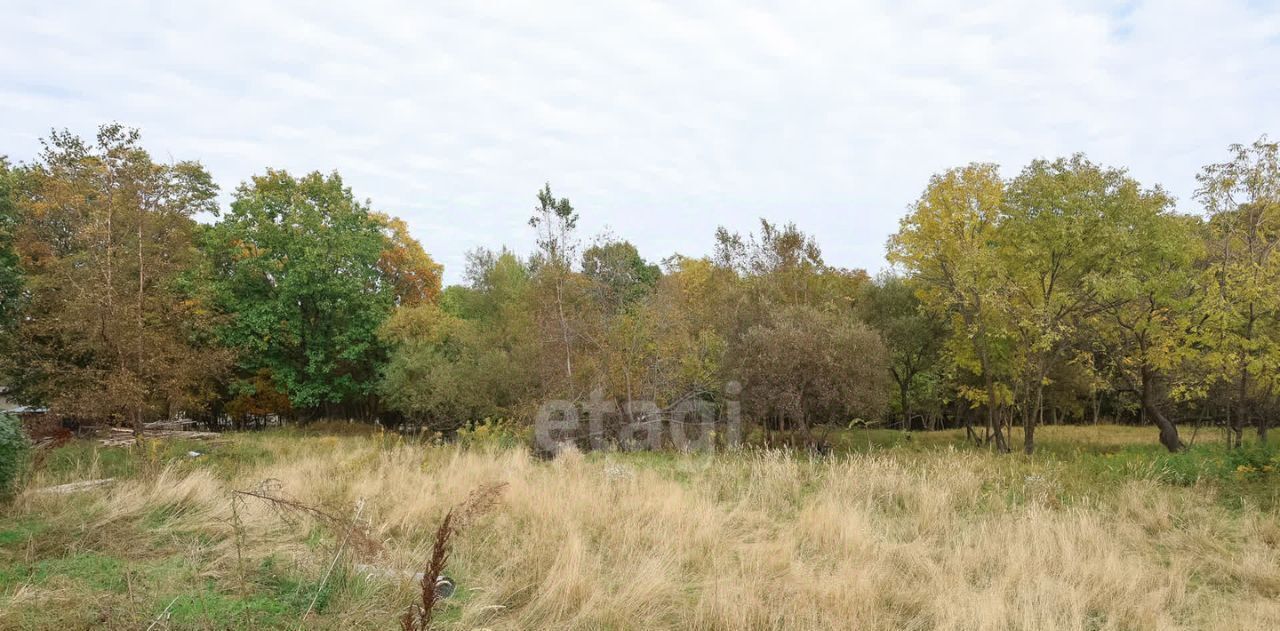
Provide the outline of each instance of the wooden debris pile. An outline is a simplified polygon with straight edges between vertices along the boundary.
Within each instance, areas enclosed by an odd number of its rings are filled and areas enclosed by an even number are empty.
[[[189,422],[160,422],[145,424],[141,436],[145,439],[196,440],[206,440],[222,438],[219,432],[193,431],[171,428],[184,426]],[[137,439],[133,429],[113,427],[109,429],[109,435],[100,439],[100,444],[105,447],[122,446],[128,446],[134,444]]]

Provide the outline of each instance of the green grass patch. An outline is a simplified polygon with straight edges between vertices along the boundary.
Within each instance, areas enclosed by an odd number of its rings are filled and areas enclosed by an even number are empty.
[[[19,563],[0,568],[0,591],[7,590],[17,585],[27,583],[35,585],[43,585],[58,577],[79,583],[91,589],[120,592],[126,589],[122,562],[118,559],[92,552],[83,552],[60,558],[46,559],[30,563]]]
[[[323,589],[319,589],[318,580],[303,578],[291,571],[274,557],[268,557],[260,563],[251,576],[244,593],[233,587],[210,580],[202,582],[199,589],[184,591],[170,609],[172,623],[179,628],[200,628],[208,625],[214,628],[278,628],[296,625],[315,596],[317,601],[313,611],[322,614],[339,582],[333,580]],[[156,600],[162,610],[173,596]]]
[[[10,523],[0,522],[0,548],[9,548],[25,544],[30,540],[43,532],[48,528],[48,524],[39,518],[32,517],[18,518]]]

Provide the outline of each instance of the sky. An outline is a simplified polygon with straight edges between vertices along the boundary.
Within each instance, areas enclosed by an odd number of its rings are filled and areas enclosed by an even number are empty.
[[[578,208],[584,241],[606,232],[632,241],[649,260],[710,253],[717,225],[748,232],[762,219],[793,222],[817,238],[830,265],[882,270],[885,241],[933,173],[974,161],[995,162],[1010,177],[1030,160],[1083,152],[1096,162],[1125,167],[1145,185],[1160,184],[1178,197],[1181,211],[1196,212],[1194,176],[1204,164],[1226,160],[1228,145],[1280,134],[1280,1],[989,2],[527,2],[359,2],[331,8],[315,2],[201,2],[161,3],[0,0],[0,154],[29,162],[52,127],[91,136],[98,124],[115,121],[138,128],[155,159],[202,161],[221,186],[225,204],[239,183],[271,166],[296,173],[338,170],[357,196],[407,221],[412,232],[445,268],[446,283],[462,281],[466,251],[479,247],[532,251],[535,236],[526,223],[544,181]]]

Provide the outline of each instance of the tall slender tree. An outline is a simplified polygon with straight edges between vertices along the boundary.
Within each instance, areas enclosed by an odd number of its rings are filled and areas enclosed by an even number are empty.
[[[1268,427],[1267,415],[1258,411],[1259,404],[1275,395],[1280,364],[1280,155],[1280,143],[1270,142],[1264,137],[1249,146],[1232,145],[1232,160],[1206,166],[1197,178],[1200,184],[1197,194],[1208,215],[1208,260],[1202,280],[1204,291],[1204,326],[1212,363],[1223,380],[1234,382],[1235,411],[1231,425],[1232,445],[1241,446],[1244,428],[1251,419],[1255,421],[1259,438],[1265,440]]]
[[[556,331],[564,368],[564,394],[574,399],[576,393],[573,358],[580,330],[574,325],[572,312],[581,288],[573,272],[572,266],[579,245],[575,233],[578,215],[568,198],[556,198],[547,182],[537,195],[538,204],[528,222],[536,230],[538,251],[534,258],[537,281],[544,289],[540,307],[543,324]]]
[[[960,357],[967,353],[976,358],[976,372],[984,385],[981,391],[964,390],[964,396],[986,408],[988,429],[997,450],[1007,452],[1009,448],[997,410],[1010,400],[1008,387],[999,383],[999,351],[1007,336],[1002,318],[1008,298],[1006,281],[1000,259],[998,230],[1005,189],[995,164],[971,164],[934,176],[921,197],[914,205],[889,243],[889,259],[914,275],[920,284],[922,300],[936,315],[950,318]]]

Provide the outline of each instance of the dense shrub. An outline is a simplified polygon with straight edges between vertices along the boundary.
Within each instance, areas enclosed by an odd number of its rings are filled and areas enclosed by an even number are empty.
[[[30,445],[19,420],[12,415],[0,414],[0,499],[9,497],[14,491],[23,466],[25,466]]]
[[[506,448],[511,448],[530,443],[532,439],[532,433],[529,428],[520,426],[515,420],[503,418],[486,418],[481,421],[461,428],[457,432],[457,439],[460,444],[467,447],[483,448],[487,447]]]
[[[1158,479],[1171,484],[1189,486],[1203,480],[1215,480],[1226,483],[1269,480],[1280,474],[1280,454],[1274,447],[1254,444],[1250,444],[1238,449],[1224,449],[1220,446],[1201,446],[1174,454],[1162,454],[1147,465],[1147,455],[1139,451],[1128,452],[1121,458],[1136,470],[1147,466],[1155,472]]]

